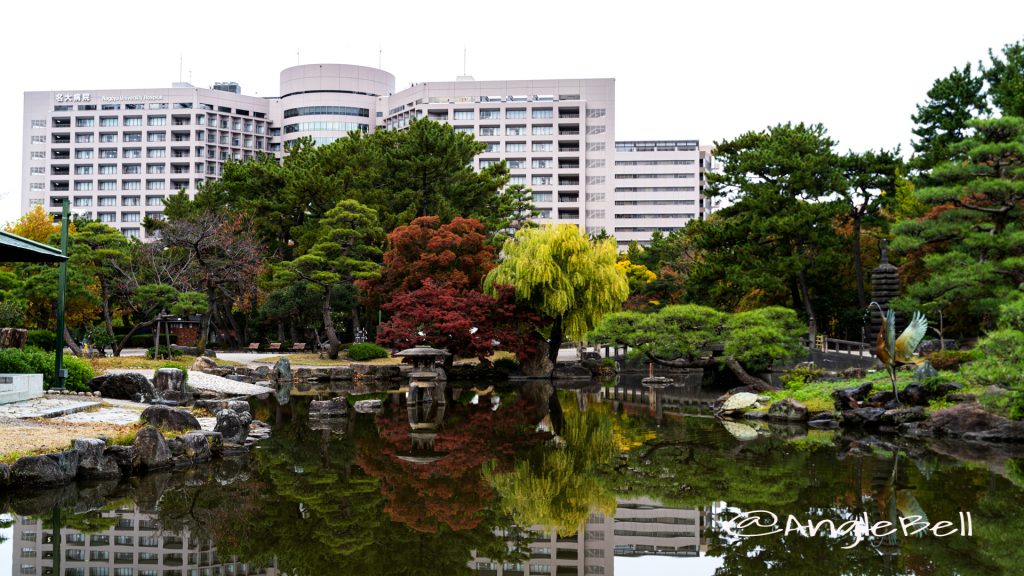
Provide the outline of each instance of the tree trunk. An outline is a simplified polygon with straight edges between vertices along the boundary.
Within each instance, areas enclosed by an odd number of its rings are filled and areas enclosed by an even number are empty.
[[[328,288],[325,292],[322,303],[322,312],[325,334],[328,340],[328,357],[333,360],[338,358],[340,343],[336,333],[331,315],[330,296],[330,289]]]
[[[355,335],[357,334],[360,327],[360,321],[359,308],[358,304],[354,304],[351,309],[352,323],[352,333],[353,341],[355,341]]]
[[[867,306],[863,267],[861,256],[861,218],[858,216],[853,219],[853,229],[851,241],[852,256],[855,270],[859,306],[863,311]]]
[[[719,361],[725,364],[735,375],[741,383],[758,391],[767,391],[775,389],[765,381],[748,373],[739,362],[729,355],[723,358],[705,357],[693,360],[685,359],[668,360],[659,358],[650,353],[646,353],[647,358],[658,365],[676,368],[704,368],[715,366]]]
[[[277,324],[277,334],[279,343],[285,341],[285,326],[283,320],[279,320]]]
[[[646,356],[653,363],[668,367],[685,369],[694,368],[707,368],[716,364],[715,359],[711,357],[703,357],[695,360],[685,359],[676,359],[670,360],[659,358],[647,351]]]
[[[82,356],[82,349],[75,342],[70,333],[66,324],[64,330],[64,337],[66,345],[75,356]],[[57,350],[57,353],[62,353],[62,350]]]
[[[548,357],[552,364],[557,365],[558,354],[564,337],[562,323],[562,317],[559,316],[552,325],[548,352]]]
[[[723,361],[730,369],[733,373],[744,385],[760,392],[775,390],[776,389],[762,379],[747,373],[740,363],[730,356],[725,356]]]
[[[812,307],[807,286],[805,274],[801,268],[798,275],[800,294],[804,304],[805,310],[808,316],[809,337],[810,345],[813,346],[816,338],[817,330],[816,321]]]
[[[114,334],[110,310],[108,289],[105,282],[100,282],[103,318],[106,330],[112,341],[114,340]]]
[[[200,355],[204,352],[209,340],[209,336],[215,305],[215,292],[212,286],[208,284],[207,288],[208,308],[201,322],[199,338],[196,346]]]
[[[121,352],[133,335],[140,329],[151,326],[157,321],[154,319],[135,325],[120,342],[116,342],[112,345],[113,349],[112,353],[115,357],[120,355]]]

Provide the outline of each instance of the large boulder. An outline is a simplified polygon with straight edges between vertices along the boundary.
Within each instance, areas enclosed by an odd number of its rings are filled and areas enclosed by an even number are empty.
[[[852,410],[847,410],[842,412],[844,422],[851,424],[858,424],[864,426],[876,426],[880,424],[881,418],[886,410],[882,408],[872,407],[865,407]]]
[[[320,401],[311,401],[309,407],[309,418],[338,418],[347,416],[348,410],[348,405],[345,397],[337,397],[328,400]]]
[[[134,467],[149,470],[164,468],[172,465],[172,456],[166,441],[160,431],[151,426],[146,426],[139,430],[133,445],[136,451]]]
[[[123,475],[130,474],[134,469],[136,464],[138,452],[134,445],[125,446],[121,445],[113,445],[104,447],[104,455],[111,458],[118,467]]]
[[[921,421],[927,418],[924,408],[920,406],[905,408],[899,408],[887,410],[880,416],[880,422],[887,425],[897,426],[905,423]]]
[[[803,403],[791,398],[786,398],[772,404],[768,411],[768,418],[773,420],[792,421],[803,421],[807,420],[808,414],[807,408]]]
[[[962,438],[968,440],[996,442],[1024,442],[1024,422],[1012,421],[984,410],[979,404],[960,404],[934,412],[928,419],[913,426],[915,435]]]
[[[207,409],[212,415],[225,408],[233,410],[239,414],[252,412],[250,405],[246,400],[198,400],[193,404],[197,408]]]
[[[151,382],[143,375],[129,372],[125,373],[110,374],[97,377],[89,381],[89,386],[92,391],[99,391],[104,398],[118,399],[138,401],[148,401],[154,399],[154,388]]]
[[[205,461],[211,459],[211,446],[207,436],[204,432],[198,431],[194,431],[181,436],[176,439],[179,449],[177,456],[193,463]]]
[[[154,405],[147,408],[142,412],[141,419],[144,422],[163,430],[174,431],[198,430],[202,427],[199,422],[187,409],[171,407],[162,405]]]
[[[834,400],[834,405],[836,410],[842,412],[859,408],[873,388],[873,383],[867,382],[858,387],[847,388],[834,390],[831,394]]]
[[[102,440],[94,438],[74,439],[71,446],[79,454],[78,477],[91,480],[98,479],[112,479],[121,477],[121,470],[116,460],[111,456],[105,453],[106,443]]]
[[[383,404],[381,400],[377,399],[358,400],[354,404],[354,410],[358,413],[377,413],[383,410]]]
[[[22,487],[46,487],[59,486],[71,482],[77,476],[79,461],[79,453],[73,449],[64,452],[34,456],[28,456],[18,459],[11,468],[10,481],[13,486]]]
[[[181,402],[191,399],[192,394],[186,382],[185,374],[182,370],[175,368],[158,368],[154,374],[153,383],[155,393],[159,398]]]
[[[280,405],[287,405],[290,400],[293,379],[289,360],[286,358],[281,358],[276,362],[270,375],[271,380],[274,384],[276,398]]]
[[[214,360],[207,356],[198,356],[194,361],[189,370],[204,372],[211,369],[216,369],[219,367]]]
[[[240,415],[233,410],[229,409],[223,409],[216,413],[216,425],[214,430],[222,435],[224,441],[229,443],[242,444],[248,436],[251,417],[247,412]]]

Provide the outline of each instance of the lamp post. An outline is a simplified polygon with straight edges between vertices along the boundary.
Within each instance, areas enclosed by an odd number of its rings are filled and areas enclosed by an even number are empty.
[[[56,328],[55,378],[52,388],[58,390],[64,390],[68,372],[63,367],[64,333],[65,327],[65,299],[67,276],[67,263],[66,259],[59,264],[58,295],[57,299]],[[66,257],[68,253],[68,239],[69,217],[70,208],[68,199],[64,198],[62,205],[61,232],[61,253]]]

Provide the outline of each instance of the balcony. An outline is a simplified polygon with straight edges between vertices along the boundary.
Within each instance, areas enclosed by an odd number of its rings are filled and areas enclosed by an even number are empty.
[[[67,149],[60,149],[56,150],[51,150],[51,158],[55,160],[66,160],[70,159],[70,151]]]
[[[558,179],[558,186],[579,186],[580,181],[578,176],[562,176],[560,175]]]
[[[580,150],[579,141],[560,141],[559,144],[558,151],[561,153],[574,152],[578,153]]]
[[[69,183],[66,181],[51,181],[50,191],[57,192],[65,192],[69,191]]]
[[[580,169],[580,163],[578,158],[560,158],[558,165],[559,169]]]
[[[51,175],[58,176],[64,176],[69,175],[69,167],[66,165],[51,165]]]
[[[63,118],[54,118],[52,121],[52,127],[57,128],[71,128],[71,120],[67,117]]]
[[[559,113],[558,114],[559,118],[580,118],[580,109],[577,107],[561,107],[558,109]]]
[[[580,215],[579,209],[558,209],[558,220],[570,220],[579,219]]]
[[[579,192],[560,192],[558,195],[558,199],[559,203],[579,203]]]
[[[55,144],[70,144],[70,135],[66,133],[61,134],[53,134],[52,137],[51,142]]]
[[[579,135],[580,133],[579,124],[560,124],[558,132],[559,136]]]

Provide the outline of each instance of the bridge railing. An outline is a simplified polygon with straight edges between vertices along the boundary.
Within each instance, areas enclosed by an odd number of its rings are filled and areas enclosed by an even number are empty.
[[[805,337],[801,339],[802,344],[807,347],[824,352],[830,352],[861,356],[873,356],[872,346],[868,343],[832,338],[822,335],[817,335],[813,347]]]

